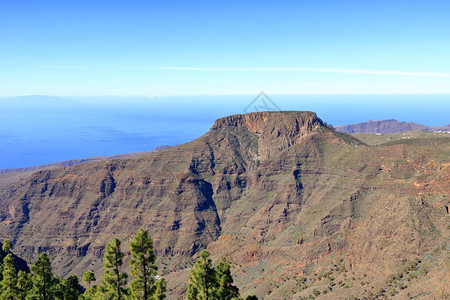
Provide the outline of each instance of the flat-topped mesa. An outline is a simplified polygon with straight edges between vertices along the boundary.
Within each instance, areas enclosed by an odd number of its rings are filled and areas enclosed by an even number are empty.
[[[224,129],[228,129],[242,127],[246,129],[250,132],[258,136],[258,155],[260,159],[264,159],[278,153],[283,150],[300,142],[304,136],[308,135],[323,125],[323,121],[312,112],[286,111],[284,112],[259,112],[233,115],[216,120],[211,129],[212,131]]]
[[[250,132],[260,134],[271,134],[276,133],[277,136],[293,136],[306,134],[323,125],[322,121],[314,112],[287,111],[277,112],[268,111],[264,112],[256,112],[252,113],[231,115],[223,118],[217,119],[211,129],[214,130],[230,127],[246,127]]]

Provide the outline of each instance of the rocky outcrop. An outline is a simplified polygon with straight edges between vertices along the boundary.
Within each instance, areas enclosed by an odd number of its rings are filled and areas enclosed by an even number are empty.
[[[216,120],[211,130],[215,130],[223,128],[234,127],[246,127],[250,132],[264,135],[267,134],[277,137],[294,137],[300,135],[305,135],[310,133],[318,127],[323,126],[323,122],[319,119],[315,113],[311,112],[299,112],[294,111],[290,112],[265,112],[242,114],[232,115]]]
[[[252,113],[240,115],[234,115],[216,120],[211,130],[232,130],[232,128],[246,129],[258,138],[258,158],[265,159],[272,155],[279,153],[285,149],[294,145],[300,142],[304,136],[312,134],[314,131],[323,126],[323,122],[312,112],[296,112],[268,112]]]

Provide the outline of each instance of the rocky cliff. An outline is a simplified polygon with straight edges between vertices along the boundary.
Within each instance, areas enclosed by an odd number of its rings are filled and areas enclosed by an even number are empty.
[[[117,236],[124,241],[124,248],[137,230],[142,227],[148,230],[154,239],[160,270],[168,279],[171,297],[180,297],[185,288],[188,269],[199,250],[208,248],[215,259],[226,255],[233,264],[237,285],[246,293],[256,293],[264,299],[298,298],[309,295],[315,285],[322,290],[322,282],[316,277],[338,262],[344,265],[345,271],[333,276],[352,281],[345,287],[335,283],[326,297],[343,298],[353,295],[368,297],[369,293],[384,287],[385,281],[408,261],[418,258],[432,257],[428,267],[434,275],[413,280],[408,292],[442,297],[446,292],[444,288],[431,290],[425,282],[443,286],[438,262],[448,235],[447,207],[450,188],[450,143],[448,138],[430,139],[416,143],[409,140],[374,147],[365,145],[351,136],[331,130],[312,112],[264,112],[225,117],[216,121],[209,132],[195,141],[142,157],[110,160],[37,172],[15,184],[0,187],[0,237],[12,240],[19,255],[31,262],[44,250],[54,257],[53,266],[59,275],[80,274],[87,269],[100,270],[105,243]],[[309,285],[302,285],[305,277]],[[398,292],[399,297],[407,293]]]

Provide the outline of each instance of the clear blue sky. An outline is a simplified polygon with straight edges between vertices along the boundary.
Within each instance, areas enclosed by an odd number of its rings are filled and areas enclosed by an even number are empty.
[[[152,1],[135,0],[119,1],[80,0],[76,1],[60,0],[0,0],[0,96],[10,96],[36,94],[55,95],[180,95],[207,94],[256,94],[261,91],[271,94],[374,93],[450,93],[450,1],[446,0],[308,1]]]

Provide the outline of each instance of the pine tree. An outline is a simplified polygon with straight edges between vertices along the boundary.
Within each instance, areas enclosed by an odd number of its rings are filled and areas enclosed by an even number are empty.
[[[93,292],[92,294],[91,286],[92,282],[95,282],[96,280],[94,273],[92,271],[88,271],[83,274],[82,279],[87,285],[88,283],[88,288],[86,291],[84,296],[86,297],[87,295],[88,299],[91,299]]]
[[[156,283],[155,291],[150,299],[153,300],[162,300],[166,298],[165,291],[166,293],[166,282],[164,278],[160,278]]]
[[[216,267],[215,270],[215,274],[217,286],[217,298],[221,300],[225,300],[238,299],[239,297],[239,289],[233,285],[233,279],[231,273],[231,268],[229,264],[225,258],[223,258]]]
[[[54,299],[63,300],[64,300],[64,291],[63,280],[60,278],[56,276],[54,277],[53,278],[53,291],[52,295]],[[32,299],[34,299],[33,297]]]
[[[124,254],[120,249],[121,243],[119,239],[115,238],[113,241],[107,244],[104,257],[104,264],[105,272],[103,276],[102,283],[98,290],[97,297],[99,297],[103,299],[118,300],[124,299],[127,294],[127,289],[125,288],[127,281],[127,274],[120,271],[123,264],[123,260]]]
[[[191,270],[191,274],[189,280],[189,284],[187,292],[187,300],[203,300],[214,299],[216,289],[214,269],[212,267],[212,263],[207,250],[202,250],[199,254],[199,259],[195,263]]]
[[[5,240],[3,244],[2,249],[7,255],[12,247],[12,245],[9,240]]]
[[[12,300],[16,298],[17,288],[17,277],[16,270],[14,264],[14,258],[10,252],[3,260],[3,277],[0,283],[1,292],[0,293],[0,299],[5,300]],[[4,252],[9,252],[9,248],[8,250]]]
[[[79,280],[77,276],[75,275],[71,275],[70,277],[62,281],[60,285],[60,290],[62,297],[62,299],[67,300],[77,300],[79,295]]]
[[[149,238],[147,231],[140,229],[130,244],[131,258],[130,263],[131,267],[130,271],[132,275],[136,277],[131,283],[131,293],[132,299],[148,300],[153,294],[155,290],[155,279],[157,267],[154,264],[155,260],[155,256],[153,252],[153,243],[151,238]]]
[[[4,258],[3,256],[8,254],[11,248],[12,248],[12,244],[8,241],[10,240],[5,240],[3,243],[2,248],[0,251],[0,281],[4,280],[3,279],[3,265],[2,263]]]
[[[27,295],[32,288],[31,276],[27,273],[22,270],[21,269],[18,273],[17,286],[17,299],[20,300],[25,300]]]
[[[45,252],[40,254],[37,260],[31,269],[32,273],[33,273],[32,278],[33,287],[29,299],[46,300],[54,299],[55,285],[55,281],[52,272],[51,264],[49,258]]]

